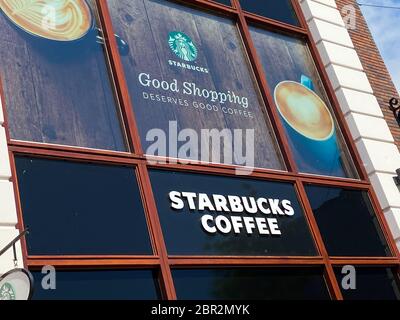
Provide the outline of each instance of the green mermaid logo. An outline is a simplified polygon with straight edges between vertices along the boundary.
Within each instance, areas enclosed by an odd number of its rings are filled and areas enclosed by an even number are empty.
[[[186,35],[186,34],[182,32],[178,32],[174,31],[169,33],[169,38],[168,42],[171,49],[178,57],[185,61],[194,61],[197,57],[197,49],[190,37]]]
[[[15,291],[11,284],[7,282],[1,286],[0,291],[0,300],[15,300],[16,298]]]

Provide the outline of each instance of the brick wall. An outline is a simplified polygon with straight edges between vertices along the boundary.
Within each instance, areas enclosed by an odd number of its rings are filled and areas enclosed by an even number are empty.
[[[388,102],[393,96],[399,99],[399,95],[393,83],[390,75],[377,47],[375,43],[365,20],[360,9],[355,0],[336,0],[337,6],[343,16],[347,13],[342,11],[343,5],[353,5],[356,9],[356,30],[349,30],[350,35],[363,67],[372,87],[374,93],[382,110],[385,119],[388,124],[396,144],[400,150],[400,129],[393,115],[392,111],[390,111]]]

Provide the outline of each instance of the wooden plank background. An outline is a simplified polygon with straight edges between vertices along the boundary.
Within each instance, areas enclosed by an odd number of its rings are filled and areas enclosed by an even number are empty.
[[[110,82],[102,45],[96,43],[96,33],[93,31],[80,40],[73,42],[59,43],[30,35],[16,27],[0,9],[0,75],[3,82],[7,110],[10,126],[10,131],[12,139],[94,148],[124,151],[126,148],[120,124],[119,115]]]
[[[236,25],[230,20],[192,9],[166,1],[152,0],[108,0],[115,31],[130,45],[130,53],[122,58],[135,113],[137,118],[142,141],[145,151],[150,143],[144,140],[149,129],[158,128],[167,131],[169,121],[177,121],[178,129],[191,128],[200,133],[200,129],[255,129],[255,166],[278,169],[283,168],[273,135],[266,121],[264,106],[252,75]],[[198,87],[225,92],[229,90],[240,96],[249,97],[249,111],[253,114],[253,118],[225,114],[221,112],[205,111],[178,105],[146,100],[142,98],[142,91],[189,100],[190,105],[193,101],[208,103],[207,99],[189,96],[182,93],[175,93],[143,87],[138,80],[138,75],[143,72],[149,74],[154,78],[171,82],[175,77],[181,85],[184,81],[197,83]],[[168,59],[185,63],[170,50],[168,42],[168,34],[172,31],[181,31],[190,36],[198,50],[198,58],[190,64],[208,68],[211,73],[207,74],[168,65]],[[216,102],[217,107],[225,106],[241,109],[243,107],[228,103],[222,105]]]

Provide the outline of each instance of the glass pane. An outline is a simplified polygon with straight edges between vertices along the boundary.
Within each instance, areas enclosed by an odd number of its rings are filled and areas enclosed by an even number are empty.
[[[232,21],[167,1],[155,0],[108,0],[109,5],[116,33],[129,44],[129,54],[121,56],[145,152],[151,155],[158,155],[217,162],[241,164],[267,168],[284,169],[273,135],[264,115],[264,106],[247,58],[236,24]],[[224,129],[222,143],[211,150],[206,131],[213,129],[219,133]],[[242,148],[250,158],[254,153],[254,159],[245,161],[240,160]],[[255,153],[251,151],[250,142],[254,142]],[[254,137],[244,129],[253,130]],[[233,129],[242,129],[235,132],[239,135],[234,135]]]
[[[190,254],[201,255],[251,255],[280,256],[293,255],[303,256],[316,255],[316,250],[302,209],[298,201],[293,184],[263,181],[240,178],[230,178],[199,174],[193,174],[152,170],[150,174],[162,227],[169,254],[174,255]]]
[[[398,275],[389,268],[367,267],[356,267],[355,280],[354,284],[355,284],[354,288],[348,287],[352,284],[346,275],[349,275],[349,271],[344,270],[342,271],[342,267],[336,267],[335,271],[338,282],[341,287],[342,294],[345,300],[400,300],[399,280]],[[347,289],[342,288],[344,284]]]
[[[328,100],[323,86],[312,58],[305,43],[301,40],[284,35],[252,27],[250,32],[264,68],[266,77],[271,90],[274,94],[275,104],[277,108],[298,168],[302,172],[343,177],[357,177],[352,161]]]
[[[391,255],[388,247],[381,230],[375,213],[370,202],[367,192],[326,187],[308,186],[306,188],[307,194],[329,255],[334,256],[387,256]]]
[[[281,267],[279,268],[257,269],[231,269],[187,270],[173,270],[173,277],[178,299],[191,300],[220,300],[224,299],[229,300],[249,299],[262,300],[328,300],[330,297],[325,281],[322,270],[311,268],[297,268]]]
[[[231,6],[231,0],[211,0],[217,2],[224,4],[228,6]]]
[[[283,22],[294,25],[299,25],[299,23],[292,5],[290,0],[240,0],[240,2],[242,9],[253,13]]]
[[[41,285],[42,280],[45,275],[37,271],[32,273],[35,285],[34,289],[33,300],[155,300],[161,298],[156,272],[148,270],[92,270],[64,271],[56,270],[56,290],[44,290]]]
[[[11,137],[13,139],[65,145],[122,151],[126,150],[124,135],[121,128],[118,106],[113,94],[113,85],[109,75],[103,44],[96,26],[96,9],[92,2],[83,0],[65,1],[56,0],[38,1],[0,0],[0,66],[0,74],[4,90]],[[36,5],[22,5],[29,2]]]
[[[25,226],[29,228],[30,233],[27,237],[28,251],[30,255],[71,255],[76,254],[85,255],[108,254],[151,254],[152,251],[146,225],[145,216],[137,183],[134,168],[93,164],[89,164],[22,157],[16,157],[16,164],[20,196]]]

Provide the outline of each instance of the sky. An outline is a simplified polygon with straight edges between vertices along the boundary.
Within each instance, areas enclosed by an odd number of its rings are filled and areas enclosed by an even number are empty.
[[[398,92],[400,92],[400,9],[387,9],[363,6],[360,6],[376,43],[395,84]],[[370,4],[385,6],[400,7],[400,0],[358,0],[359,3]]]

